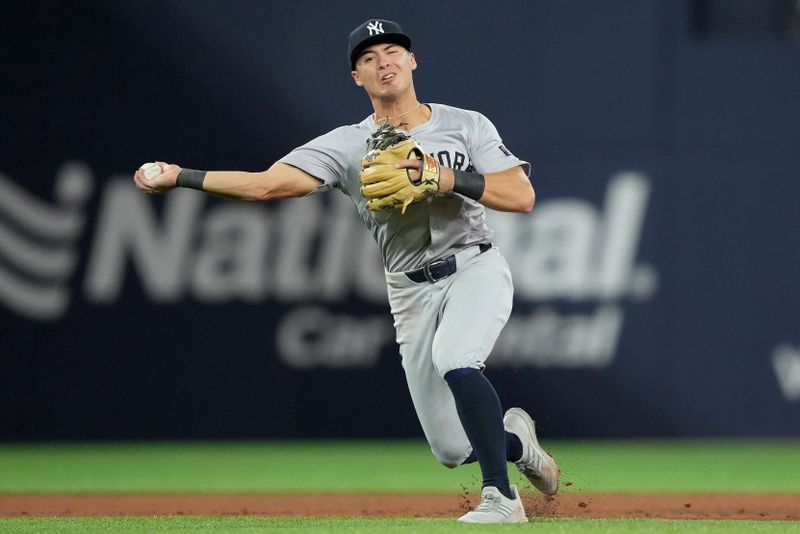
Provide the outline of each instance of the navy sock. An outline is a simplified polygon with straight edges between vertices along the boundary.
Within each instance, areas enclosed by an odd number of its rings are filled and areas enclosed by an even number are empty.
[[[492,385],[479,369],[464,368],[449,371],[444,377],[453,394],[458,414],[480,466],[483,478],[483,487],[494,486],[507,498],[514,498],[511,492],[507,473],[506,460],[507,455],[506,436],[502,421],[502,411],[499,399]]]
[[[523,453],[521,441],[517,435],[506,431],[506,459],[510,462],[516,462],[521,459]],[[478,460],[474,449],[462,464],[466,464],[473,463]]]
[[[522,457],[523,449],[521,441],[517,435],[512,433],[506,432],[507,452],[507,460],[511,462],[515,462],[519,461]]]

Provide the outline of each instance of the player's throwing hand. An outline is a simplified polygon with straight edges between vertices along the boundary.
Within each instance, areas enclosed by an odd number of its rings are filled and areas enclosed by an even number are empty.
[[[177,176],[182,171],[181,167],[163,162],[150,162],[142,165],[134,174],[134,180],[137,188],[144,192],[151,194],[159,194],[164,193],[176,187]]]

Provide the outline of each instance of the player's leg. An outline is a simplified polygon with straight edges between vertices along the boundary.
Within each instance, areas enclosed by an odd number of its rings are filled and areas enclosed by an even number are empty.
[[[418,284],[411,281],[402,273],[388,273],[387,278],[390,304],[393,313],[402,362],[414,407],[426,438],[436,459],[447,467],[453,468],[463,464],[472,452],[472,447],[457,414],[453,396],[446,382],[434,367],[432,360],[432,348],[439,310],[445,295],[444,284]]]
[[[558,491],[559,471],[554,459],[538,444],[534,422],[522,408],[510,408],[504,416],[494,389],[488,379],[476,370],[487,357],[508,317],[513,291],[507,266],[501,255],[494,249],[465,264],[450,281],[451,285],[443,302],[442,318],[434,341],[434,362],[451,385],[462,422],[473,446],[473,452],[466,462],[478,460],[484,475],[484,486],[495,485],[499,488],[507,481],[507,473],[504,460],[512,461],[523,475],[539,490],[551,496]]]
[[[458,271],[444,282],[446,293],[440,312],[440,319],[433,345],[434,365],[447,382],[453,395],[458,416],[471,443],[482,471],[484,487],[496,487],[506,498],[513,499],[514,495],[509,483],[506,464],[508,453],[501,404],[493,386],[482,372],[484,363],[511,312],[513,289],[508,265],[496,249],[492,249],[460,265]]]

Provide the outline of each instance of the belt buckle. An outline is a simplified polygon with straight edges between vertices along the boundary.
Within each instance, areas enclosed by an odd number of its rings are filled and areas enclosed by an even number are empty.
[[[437,260],[425,265],[422,269],[425,279],[431,283],[435,283],[437,279],[433,278],[431,271],[432,268],[437,267],[442,264],[446,263],[446,260]]]

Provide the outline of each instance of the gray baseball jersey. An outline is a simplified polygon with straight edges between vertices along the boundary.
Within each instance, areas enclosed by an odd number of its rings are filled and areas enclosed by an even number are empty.
[[[372,212],[366,206],[366,200],[360,193],[360,162],[367,149],[367,139],[379,126],[370,115],[359,124],[340,127],[297,148],[280,160],[325,182],[317,191],[336,187],[352,198],[363,220],[377,241],[387,270],[393,272],[415,269],[433,260],[450,255],[471,245],[491,241],[492,231],[486,226],[484,208],[480,203],[456,194],[440,194],[408,207],[404,215],[398,212]],[[426,151],[435,155],[440,164],[454,169],[483,173],[497,172],[521,165],[530,173],[530,165],[514,156],[504,145],[494,125],[480,113],[439,104],[428,104],[432,112],[431,119],[408,132]]]
[[[351,197],[364,221],[376,239],[384,259],[389,299],[408,387],[422,428],[434,454],[442,464],[452,467],[459,465],[470,455],[472,448],[458,415],[452,393],[443,377],[450,369],[482,367],[511,312],[513,289],[509,267],[495,246],[482,254],[476,245],[491,242],[492,232],[486,227],[484,205],[457,194],[439,194],[409,206],[406,212],[371,212],[360,192],[360,160],[367,151],[367,139],[379,126],[371,116],[356,125],[340,127],[294,150],[279,161],[301,169],[324,182],[318,191],[336,187]],[[506,150],[494,125],[480,113],[438,104],[429,104],[432,114],[429,120],[408,132],[426,151],[434,154],[441,164],[450,168],[483,173],[497,172],[522,165],[529,174],[530,166]],[[434,283],[415,283],[403,273],[452,254],[456,257],[457,271],[450,276]]]

